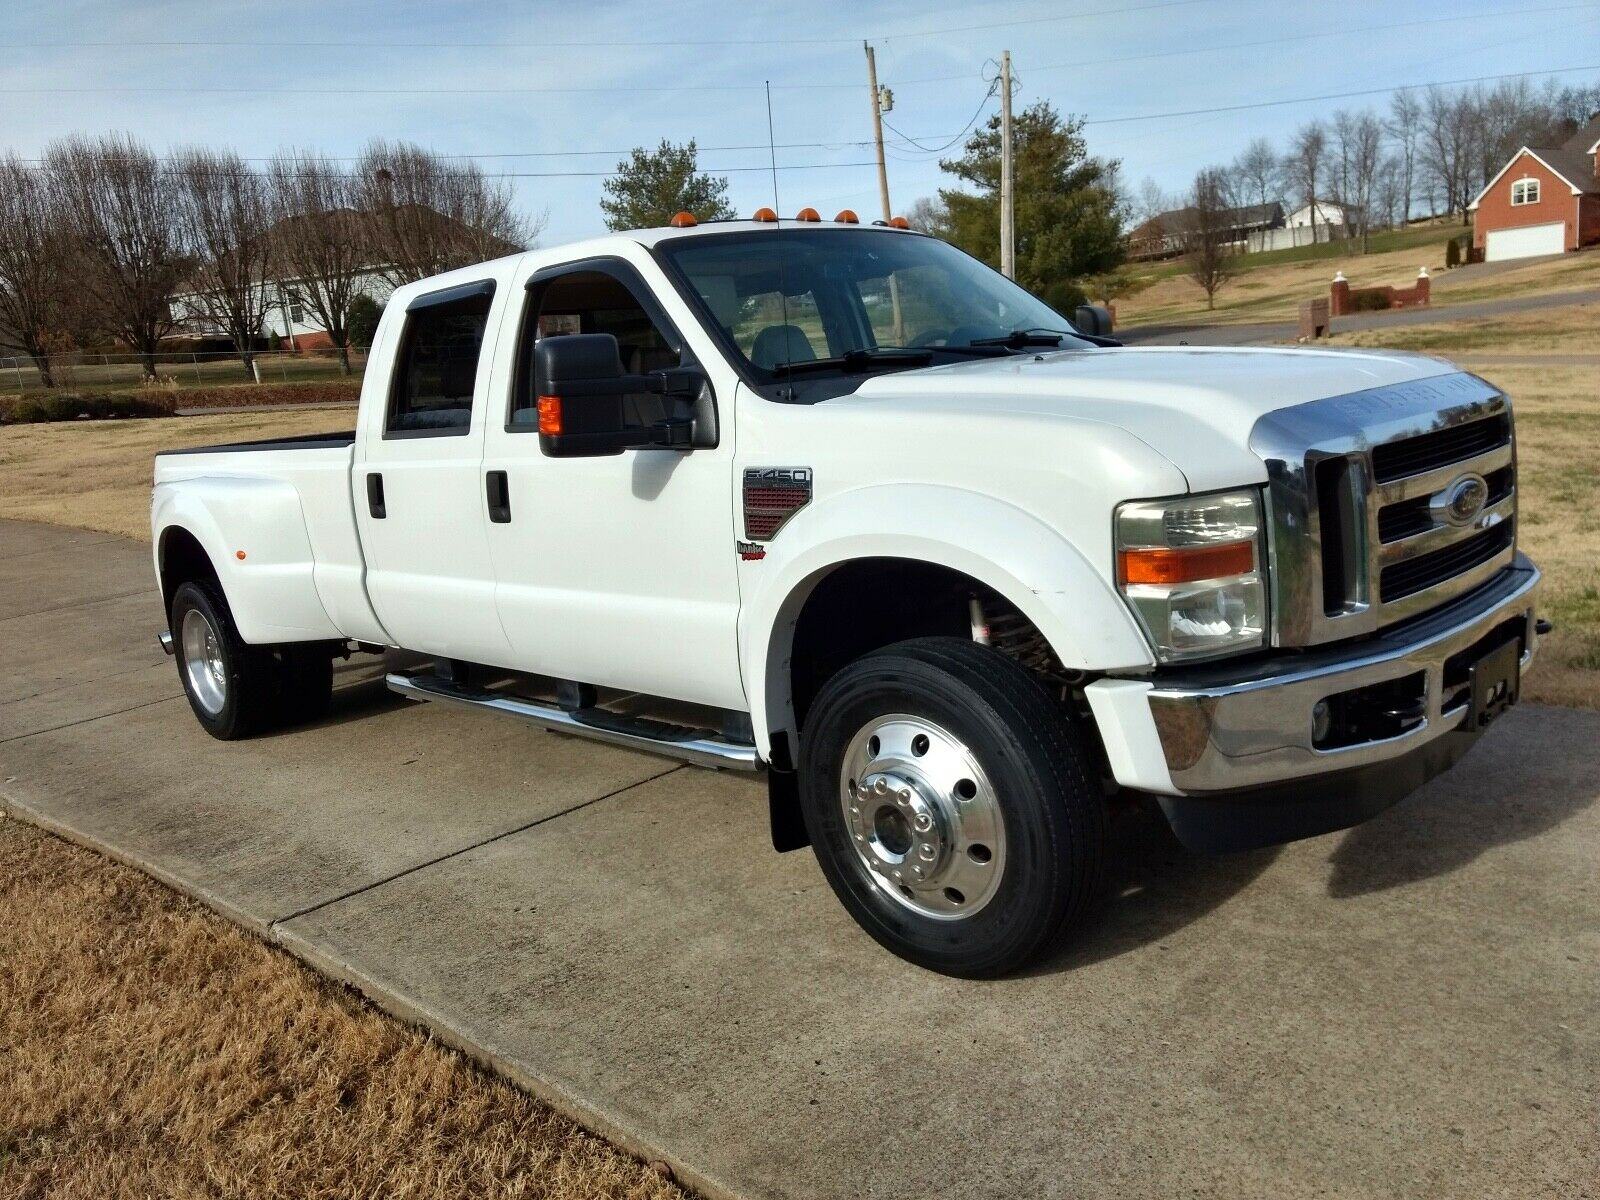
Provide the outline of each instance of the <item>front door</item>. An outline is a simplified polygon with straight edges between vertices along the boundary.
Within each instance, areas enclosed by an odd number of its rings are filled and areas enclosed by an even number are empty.
[[[429,654],[505,666],[512,654],[496,613],[481,469],[494,324],[504,304],[495,304],[495,281],[487,279],[414,297],[398,328],[385,327],[385,343],[397,345],[396,352],[373,353],[372,362],[388,364],[389,377],[368,382],[381,388],[385,403],[364,403],[361,448],[354,470],[353,493],[371,603],[392,638],[403,648]]]
[[[483,466],[486,476],[503,471],[505,504],[488,526],[501,621],[522,669],[561,678],[736,710],[746,710],[737,658],[738,589],[732,503],[732,379],[714,379],[706,410],[722,399],[720,434],[712,421],[700,422],[700,444],[689,450],[640,449],[594,458],[550,458],[540,451],[532,364],[535,339],[571,333],[610,333],[617,337],[625,373],[647,372],[697,362],[697,356],[668,314],[668,304],[683,307],[674,295],[665,303],[645,280],[660,273],[650,261],[607,257],[547,267],[529,279],[522,317],[507,316],[495,374],[514,381],[489,421]],[[642,394],[626,402],[629,420],[647,426],[662,418],[662,397]]]

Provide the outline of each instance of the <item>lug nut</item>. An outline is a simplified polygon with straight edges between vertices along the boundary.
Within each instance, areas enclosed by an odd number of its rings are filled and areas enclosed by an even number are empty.
[[[917,829],[924,832],[931,828],[932,824],[932,819],[930,814],[924,813],[918,813],[915,824]]]
[[[931,844],[923,843],[919,849],[919,853],[922,858],[927,861],[932,861],[935,857],[935,852],[934,848]]]
[[[922,880],[925,874],[924,869],[920,867],[914,867],[912,873],[914,878],[918,880]]]
[[[875,782],[872,789],[879,795],[883,795],[887,793],[888,789],[887,781],[880,776]]]

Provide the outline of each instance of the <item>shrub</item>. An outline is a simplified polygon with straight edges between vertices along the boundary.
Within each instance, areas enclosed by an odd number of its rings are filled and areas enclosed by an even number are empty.
[[[10,424],[42,423],[88,419],[96,420],[172,416],[176,405],[169,396],[155,396],[54,394],[43,396],[30,396],[7,401],[0,408],[0,421]]]
[[[1461,265],[1462,259],[1462,249],[1459,239],[1453,238],[1446,242],[1445,257],[1445,265],[1447,269],[1452,269]]]
[[[292,383],[183,388],[169,394],[177,408],[245,408],[261,405],[350,403],[359,399],[360,379],[351,378]]]
[[[1384,311],[1390,308],[1392,297],[1392,289],[1385,287],[1351,289],[1348,312],[1357,312]]]
[[[347,318],[347,334],[351,346],[365,350],[370,347],[384,308],[368,295],[360,293],[351,302]]]

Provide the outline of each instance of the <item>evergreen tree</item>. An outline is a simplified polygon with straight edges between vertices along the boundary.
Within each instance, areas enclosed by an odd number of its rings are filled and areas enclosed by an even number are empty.
[[[726,198],[728,180],[698,172],[696,141],[692,140],[678,147],[664,139],[654,152],[636,146],[628,159],[618,163],[618,173],[602,184],[605,195],[600,202],[608,229],[619,230],[665,226],[678,211],[689,211],[700,221],[729,219],[736,215]]]
[[[1088,155],[1080,118],[1063,119],[1047,101],[1039,101],[1015,116],[1013,128],[1016,282],[1068,315],[1084,298],[1076,281],[1114,269],[1124,256],[1115,183],[1115,164]],[[1000,117],[994,116],[968,140],[961,159],[941,161],[941,168],[978,190],[940,189],[940,199],[946,212],[946,239],[995,268],[999,266],[1001,136]]]

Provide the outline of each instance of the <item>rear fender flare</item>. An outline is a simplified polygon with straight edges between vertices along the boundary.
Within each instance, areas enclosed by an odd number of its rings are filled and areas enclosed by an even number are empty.
[[[203,476],[155,486],[152,504],[152,542],[157,579],[161,580],[164,543],[170,529],[183,528],[199,542],[214,567],[241,638],[252,645],[337,639],[344,636],[330,619],[318,595],[311,544],[298,492],[287,481],[237,476]]]

